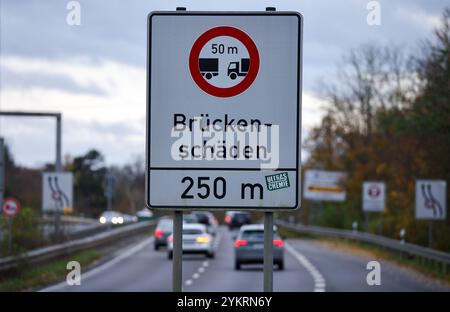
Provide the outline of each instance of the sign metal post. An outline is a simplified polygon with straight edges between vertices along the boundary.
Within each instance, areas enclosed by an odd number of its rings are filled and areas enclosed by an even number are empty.
[[[273,212],[265,212],[264,215],[264,292],[273,292]]]
[[[13,233],[12,229],[13,223],[13,218],[19,214],[21,208],[18,200],[14,198],[6,198],[2,206],[2,211],[4,215],[8,220],[8,254],[11,255],[12,253],[12,239]]]
[[[173,257],[172,261],[173,269],[173,292],[182,292],[182,223],[183,211],[174,211],[173,228]]]

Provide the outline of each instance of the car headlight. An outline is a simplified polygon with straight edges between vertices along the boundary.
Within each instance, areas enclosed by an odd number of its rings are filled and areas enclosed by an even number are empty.
[[[117,219],[117,223],[122,224],[124,221],[123,217],[118,217]]]
[[[106,222],[106,218],[102,216],[102,217],[99,218],[99,222],[102,224],[105,224]]]

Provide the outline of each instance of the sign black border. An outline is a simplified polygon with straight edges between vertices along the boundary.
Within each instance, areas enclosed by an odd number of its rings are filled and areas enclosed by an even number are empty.
[[[145,175],[145,204],[147,208],[154,210],[217,210],[221,211],[230,210],[251,210],[263,212],[264,211],[293,211],[299,209],[301,204],[300,198],[301,178],[301,174],[300,170],[301,164],[301,152],[300,148],[301,126],[302,67],[303,47],[302,37],[303,27],[303,17],[299,12],[283,11],[233,12],[221,12],[217,11],[213,12],[189,11],[153,11],[148,14],[147,21],[147,75],[146,88],[147,92],[146,131],[146,152]],[[273,171],[296,171],[296,198],[294,207],[276,206],[210,206],[178,206],[160,205],[156,206],[150,204],[150,170],[217,170],[218,168],[212,168],[202,167],[198,168],[192,167],[150,167],[150,160],[151,136],[151,54],[152,47],[151,46],[152,20],[153,16],[296,16],[298,20],[297,82],[298,87],[297,92],[297,132],[296,143],[297,147],[296,156],[296,168],[279,168]],[[220,168],[223,171],[234,171],[238,170],[245,171],[266,171],[258,168]]]

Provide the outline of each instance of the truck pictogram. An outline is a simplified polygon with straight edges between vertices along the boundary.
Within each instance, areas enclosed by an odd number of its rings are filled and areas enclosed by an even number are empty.
[[[233,80],[234,80],[239,76],[246,76],[249,70],[250,64],[250,59],[248,58],[242,58],[240,62],[238,61],[229,63],[227,75]]]
[[[213,76],[217,76],[219,73],[219,59],[215,58],[200,58],[198,59],[199,63],[199,67],[201,75],[204,77],[208,80],[212,78]]]

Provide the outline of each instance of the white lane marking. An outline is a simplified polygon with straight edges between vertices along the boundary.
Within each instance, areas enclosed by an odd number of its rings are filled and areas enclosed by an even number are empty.
[[[208,267],[209,263],[208,261],[204,261],[201,266],[197,269],[197,273],[194,273],[192,277],[194,280],[199,278],[201,274],[205,272],[205,268]],[[222,238],[222,233],[220,230],[215,237],[213,244],[213,250],[216,251],[218,250],[220,242]],[[193,284],[193,280],[189,279],[190,280],[185,281],[185,285],[190,286]]]
[[[300,264],[306,268],[306,270],[310,273],[313,278],[315,286],[314,287],[314,292],[325,292],[326,287],[326,283],[324,278],[322,275],[308,259],[302,254],[287,243],[285,243],[285,249],[298,260]]]
[[[81,275],[81,279],[82,283],[86,279],[103,271],[113,266],[123,260],[129,257],[138,252],[153,242],[154,237],[150,237],[128,249],[116,257],[105,263],[97,267],[96,267]],[[60,283],[40,290],[40,292],[47,292],[56,291],[67,286],[66,280]]]

